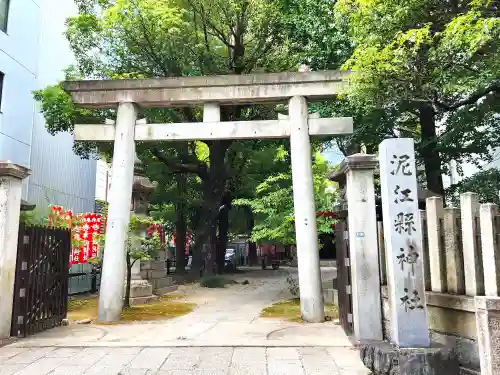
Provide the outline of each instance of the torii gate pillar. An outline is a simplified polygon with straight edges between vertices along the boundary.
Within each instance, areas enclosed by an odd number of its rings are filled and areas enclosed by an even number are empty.
[[[290,138],[295,223],[297,251],[301,308],[301,315],[306,322],[322,322],[324,318],[324,306],[319,259],[318,239],[313,181],[310,138],[309,137],[309,118],[306,98],[297,96],[290,99],[289,104]]]
[[[112,177],[113,181],[110,188],[108,214],[106,229],[106,236],[103,257],[103,263],[99,296],[98,320],[104,322],[112,322],[120,319],[123,305],[124,289],[123,285],[126,275],[125,245],[127,240],[130,217],[130,207],[134,174],[135,156],[135,126],[137,118],[137,108],[134,103],[125,102],[118,104],[117,117],[115,124],[115,137],[112,164]]]

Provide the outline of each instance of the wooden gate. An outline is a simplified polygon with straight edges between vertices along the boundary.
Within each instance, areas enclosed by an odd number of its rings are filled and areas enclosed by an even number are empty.
[[[338,292],[339,314],[340,323],[347,335],[353,335],[352,305],[351,284],[351,273],[350,260],[349,243],[347,219],[343,220],[339,220],[336,224],[336,239],[337,261],[337,288]]]
[[[18,249],[15,280],[11,335],[24,337],[33,334],[58,326],[66,316],[67,310],[68,285],[71,238],[69,230],[40,227],[26,227],[21,225],[19,230]]]

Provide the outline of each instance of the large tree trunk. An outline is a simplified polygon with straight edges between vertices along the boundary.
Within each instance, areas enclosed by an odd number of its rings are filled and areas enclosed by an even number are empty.
[[[200,251],[206,249],[201,255],[201,274],[210,274],[216,271],[216,262],[217,254],[216,250],[217,246],[217,224],[219,216],[219,210],[224,193],[226,181],[225,164],[225,156],[229,144],[224,141],[215,141],[209,145],[210,155],[210,166],[208,178],[203,180],[203,201],[199,216],[199,222],[196,227],[195,250]],[[195,261],[193,253],[193,263]]]
[[[252,266],[257,264],[258,263],[257,252],[257,245],[254,241],[249,241],[248,244],[248,256],[249,264]],[[255,220],[253,212],[251,208],[249,207],[245,207],[245,212],[247,216],[247,228],[248,232],[247,232],[249,239],[252,234],[253,228],[255,224]]]
[[[208,214],[207,218],[209,242],[209,251],[210,255],[207,260],[206,272],[212,272],[216,271],[217,259],[217,244],[218,240],[217,235],[217,225],[221,212],[223,209],[222,204],[225,193],[227,175],[226,171],[225,160],[226,153],[230,143],[226,141],[215,141],[209,146],[210,156],[210,191],[205,192],[209,201],[207,205]]]
[[[175,274],[181,275],[185,273],[186,261],[186,225],[184,213],[182,209],[177,209],[176,214],[176,221],[175,225],[176,237],[175,248],[176,256],[176,269]]]
[[[425,103],[420,105],[419,110],[419,116],[421,128],[421,141],[423,145],[420,150],[424,163],[427,185],[427,189],[444,197],[444,190],[441,167],[441,158],[439,152],[436,150],[437,142],[435,110],[431,106]]]
[[[193,255],[190,273],[197,276],[197,277],[207,273],[211,266],[210,261],[211,254],[205,250],[209,246],[211,239],[210,233],[212,232],[211,227],[215,224],[215,220],[209,220],[214,211],[212,197],[212,187],[211,182],[208,178],[202,181],[203,199],[202,205],[199,210],[195,232],[195,241],[193,251]]]
[[[176,262],[176,274],[181,275],[185,273],[186,262],[185,259],[186,241],[186,237],[187,227],[185,217],[185,208],[184,199],[186,191],[186,178],[185,174],[176,174],[177,189],[178,195],[180,198],[176,206],[176,220],[175,224],[176,240],[175,244]]]
[[[131,280],[131,275],[133,263],[132,262],[129,252],[127,250],[126,257],[126,286],[124,302],[124,307],[130,307],[130,300]]]
[[[223,207],[219,213],[218,220],[218,233],[216,249],[217,256],[216,258],[217,266],[217,270],[219,273],[223,272],[225,264],[225,255],[228,242],[229,224],[229,213],[231,209],[231,205],[232,199],[229,193],[225,193],[221,206]]]
[[[202,250],[203,245],[203,241],[200,237],[196,236],[194,245],[192,249],[192,258],[191,267],[189,273],[189,277],[191,280],[195,280],[202,276],[203,257]]]

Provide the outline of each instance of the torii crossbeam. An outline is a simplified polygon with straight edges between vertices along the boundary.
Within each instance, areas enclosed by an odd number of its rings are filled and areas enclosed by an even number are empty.
[[[132,192],[135,146],[135,141],[160,141],[274,138],[290,138],[295,221],[301,307],[302,318],[310,323],[324,321],[324,311],[318,248],[312,171],[310,135],[332,135],[341,136],[351,134],[353,127],[352,118],[318,118],[317,114],[309,115],[307,101],[322,100],[337,95],[346,84],[344,75],[335,71],[242,75],[123,80],[66,82],[64,86],[77,106],[89,108],[118,108],[115,124],[75,125],[74,131],[76,141],[114,141],[114,152],[112,164],[113,181],[109,198],[108,218],[99,303],[99,320],[106,322],[119,320],[123,302],[123,281],[125,277],[125,242],[130,216],[129,208]],[[289,102],[289,115],[273,120],[225,122],[220,120],[220,105],[278,103]],[[137,107],[185,107],[192,105],[204,105],[203,123],[148,124],[137,120]]]

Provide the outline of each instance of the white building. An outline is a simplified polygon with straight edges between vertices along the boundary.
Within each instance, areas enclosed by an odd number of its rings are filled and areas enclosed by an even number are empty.
[[[110,183],[111,185],[111,169],[109,164],[102,160],[97,161],[97,168],[96,185],[95,196],[96,200],[99,200],[108,202]]]
[[[73,63],[74,59],[64,36],[66,18],[78,12],[72,0],[0,0],[0,160],[9,160],[32,169],[32,175],[26,180],[23,198],[41,208],[51,204],[59,204],[78,212],[93,212],[96,186],[96,161],[82,160],[73,153],[72,148],[73,140],[70,134],[49,135],[45,129],[44,118],[39,112],[37,105],[33,98],[33,91],[56,83],[63,78],[63,70]]]

